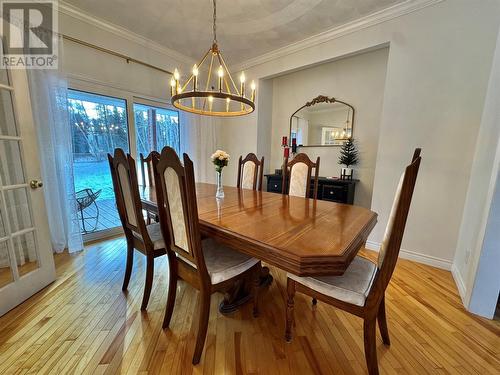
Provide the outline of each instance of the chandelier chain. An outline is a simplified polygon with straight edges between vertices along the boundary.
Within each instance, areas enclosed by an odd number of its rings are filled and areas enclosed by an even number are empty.
[[[216,42],[217,42],[216,29],[216,0],[213,0],[213,41]]]

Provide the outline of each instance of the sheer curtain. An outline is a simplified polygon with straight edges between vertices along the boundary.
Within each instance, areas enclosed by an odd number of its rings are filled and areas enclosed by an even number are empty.
[[[197,182],[202,182],[215,183],[215,170],[210,158],[211,154],[217,149],[216,124],[215,119],[211,117],[197,115],[179,111],[181,151],[181,153],[187,153],[192,160],[194,165],[195,177]]]
[[[62,72],[62,42],[60,38],[59,43],[59,69],[36,69],[28,70],[28,74],[31,102],[39,146],[42,177],[44,181],[44,192],[53,249],[56,252],[61,252],[66,248],[71,252],[83,250],[83,242],[77,217],[77,207],[74,189],[72,142],[67,103],[67,83]]]

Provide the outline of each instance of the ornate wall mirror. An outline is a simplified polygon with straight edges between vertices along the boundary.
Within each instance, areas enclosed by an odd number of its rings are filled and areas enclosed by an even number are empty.
[[[293,144],[295,138],[296,145],[300,147],[335,146],[341,146],[348,138],[353,137],[354,107],[349,104],[339,100],[320,95],[304,105],[294,112],[290,119],[290,143]]]

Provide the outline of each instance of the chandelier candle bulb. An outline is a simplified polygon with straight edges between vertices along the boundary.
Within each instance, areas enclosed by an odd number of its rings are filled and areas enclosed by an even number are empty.
[[[196,91],[197,89],[197,77],[199,72],[198,69],[197,65],[195,64],[193,67],[192,73],[193,75],[193,91]]]
[[[240,93],[243,98],[245,95],[245,75],[243,71],[240,76]]]
[[[251,86],[251,101],[254,102],[255,100],[255,95],[256,85],[254,81],[252,79]]]
[[[171,96],[174,96],[175,94],[176,82],[174,78],[172,77],[170,81],[171,91]]]
[[[176,89],[176,93],[179,93],[180,91],[179,82],[180,76],[179,72],[177,68],[175,68],[174,73],[174,77],[176,85],[175,84]]]
[[[219,84],[219,92],[222,92],[222,88],[223,82],[224,71],[222,66],[220,66],[218,70]]]

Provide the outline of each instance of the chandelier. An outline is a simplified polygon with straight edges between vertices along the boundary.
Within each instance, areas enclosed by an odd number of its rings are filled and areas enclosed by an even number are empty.
[[[171,87],[171,102],[177,109],[201,115],[230,117],[249,114],[255,110],[256,85],[252,80],[250,87],[250,92],[246,92],[244,71],[241,73],[238,88],[228,69],[217,43],[216,32],[216,0],[213,0],[213,41],[212,45],[202,58],[199,63],[194,65],[189,79],[183,84],[180,83],[180,73],[176,67],[170,83]],[[205,69],[204,64],[207,60],[206,80],[202,79],[201,74]]]

